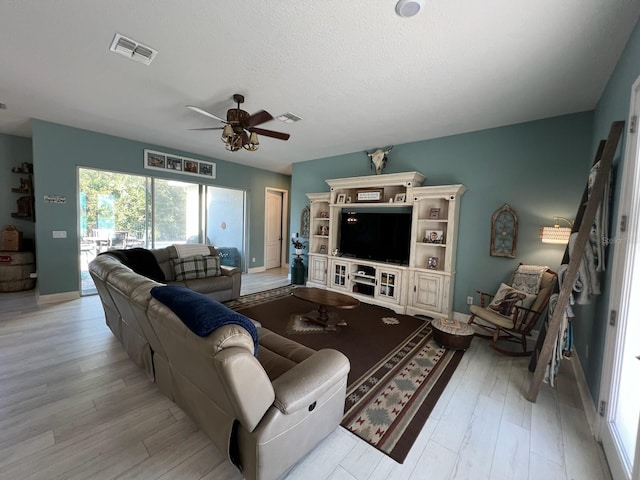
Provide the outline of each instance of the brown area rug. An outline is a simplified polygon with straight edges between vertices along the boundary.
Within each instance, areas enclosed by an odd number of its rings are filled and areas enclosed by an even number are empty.
[[[463,352],[443,349],[433,340],[429,322],[412,316],[400,315],[388,309],[364,303],[352,310],[329,309],[330,313],[338,315],[347,322],[347,326],[338,328],[338,332],[327,332],[316,324],[305,321],[302,316],[315,308],[312,304],[290,296],[293,285],[243,297],[227,305],[260,322],[264,327],[316,350],[323,348],[334,348],[346,355],[352,364],[349,374],[343,426],[395,460],[402,463],[462,357]]]

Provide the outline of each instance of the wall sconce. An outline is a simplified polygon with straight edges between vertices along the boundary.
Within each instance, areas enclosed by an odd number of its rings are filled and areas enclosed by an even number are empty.
[[[573,223],[569,220],[563,217],[553,217],[555,221],[553,226],[540,227],[539,237],[543,243],[558,244],[567,244],[573,228]],[[562,220],[568,223],[571,227],[561,227],[558,222],[558,220]]]

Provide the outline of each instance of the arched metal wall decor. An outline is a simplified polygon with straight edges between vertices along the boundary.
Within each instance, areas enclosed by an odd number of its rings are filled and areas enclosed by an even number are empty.
[[[491,256],[515,258],[517,253],[517,240],[518,218],[515,212],[509,205],[505,204],[493,213],[492,217],[490,251]]]
[[[309,238],[310,228],[310,210],[309,206],[305,206],[302,210],[301,215],[300,232],[300,236],[305,238]]]

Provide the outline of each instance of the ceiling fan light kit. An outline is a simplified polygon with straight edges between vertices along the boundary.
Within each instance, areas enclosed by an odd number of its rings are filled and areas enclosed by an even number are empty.
[[[192,129],[195,130],[215,130],[222,129],[221,139],[225,145],[227,151],[235,152],[243,148],[249,151],[256,151],[259,146],[258,134],[282,140],[288,140],[291,135],[284,133],[255,127],[261,124],[267,122],[273,119],[272,115],[263,110],[250,115],[245,111],[240,109],[240,104],[244,103],[244,96],[234,93],[233,98],[238,107],[227,110],[227,117],[226,121],[219,117],[199,107],[191,105],[186,105],[186,107],[196,112],[214,119],[226,124],[224,127],[215,127]]]
[[[401,17],[410,17],[414,16],[419,12],[423,5],[424,1],[422,0],[399,0],[397,4],[395,9],[397,14]]]

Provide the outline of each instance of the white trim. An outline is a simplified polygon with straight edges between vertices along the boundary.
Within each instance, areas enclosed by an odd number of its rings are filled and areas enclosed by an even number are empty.
[[[595,438],[599,429],[600,419],[588,386],[588,383],[579,357],[577,353],[573,350],[571,359],[568,359],[572,365],[576,382],[579,392],[583,407],[592,434]]]
[[[55,294],[41,295],[38,290],[36,293],[36,300],[38,305],[42,305],[70,301],[79,299],[81,297],[79,291],[74,291],[57,293]]]
[[[468,323],[469,320],[471,315],[455,311],[453,313],[453,319],[459,321],[463,323]]]
[[[249,268],[247,273],[251,273],[249,274],[256,273],[261,273],[266,271],[265,265],[257,267]]]
[[[628,126],[623,159],[622,183],[618,206],[618,216],[615,220],[615,232],[619,237],[611,240],[615,245],[611,274],[611,284],[607,312],[617,310],[618,321],[615,327],[607,326],[603,357],[599,395],[596,404],[605,399],[607,405],[605,416],[597,421],[596,438],[603,444],[605,451],[614,454],[615,458],[607,458],[614,478],[625,478],[626,474],[617,453],[616,441],[609,427],[609,418],[616,404],[615,391],[618,381],[621,359],[617,347],[624,338],[629,299],[625,296],[630,289],[632,278],[637,227],[638,205],[640,201],[640,189],[636,187],[636,181],[640,176],[637,157],[640,153],[637,132],[628,132]],[[640,76],[635,81],[631,89],[629,113],[630,117],[639,113],[637,106],[640,105]],[[627,216],[627,228],[625,233],[619,233],[619,226],[623,215]],[[632,477],[636,479],[640,476],[638,467],[636,463]],[[636,461],[640,457],[636,451]]]

